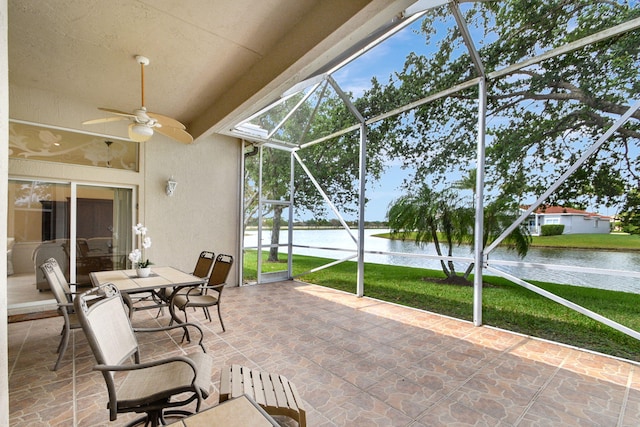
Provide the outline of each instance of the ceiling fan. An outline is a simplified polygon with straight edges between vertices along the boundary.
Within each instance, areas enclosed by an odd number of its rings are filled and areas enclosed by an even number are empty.
[[[154,133],[156,131],[168,137],[183,143],[188,144],[193,143],[193,137],[185,130],[185,126],[175,119],[156,113],[148,112],[144,105],[144,67],[149,64],[149,59],[143,56],[138,55],[134,57],[141,67],[141,107],[135,110],[131,113],[108,108],[100,107],[97,109],[116,115],[116,117],[110,117],[84,121],[83,124],[86,125],[116,121],[123,120],[131,120],[128,129],[129,138],[134,141],[139,142],[144,142],[149,140]]]

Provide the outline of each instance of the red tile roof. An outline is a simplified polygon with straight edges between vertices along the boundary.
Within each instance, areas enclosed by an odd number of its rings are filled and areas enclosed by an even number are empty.
[[[540,214],[568,214],[581,215],[589,217],[599,217],[603,219],[610,219],[610,217],[598,213],[594,213],[568,207],[558,206],[540,205],[533,213]],[[528,205],[521,207],[524,209],[526,209],[530,206]]]

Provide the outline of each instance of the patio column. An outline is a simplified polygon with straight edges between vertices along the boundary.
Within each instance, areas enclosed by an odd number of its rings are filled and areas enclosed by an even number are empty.
[[[482,302],[484,257],[483,244],[483,228],[484,210],[483,195],[485,171],[485,148],[487,100],[486,80],[483,76],[479,82],[478,132],[477,149],[477,167],[475,199],[475,218],[474,241],[474,287],[473,310],[473,322],[475,326],[482,326]]]
[[[365,198],[366,176],[366,151],[367,139],[366,124],[362,121],[360,129],[360,153],[359,176],[359,219],[357,257],[358,266],[357,273],[357,296],[360,297],[364,296],[364,241],[365,235],[364,231],[365,217]]]

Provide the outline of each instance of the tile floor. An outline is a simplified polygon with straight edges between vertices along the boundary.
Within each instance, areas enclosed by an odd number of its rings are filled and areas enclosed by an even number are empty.
[[[227,331],[222,333],[218,323],[205,321],[201,311],[190,315],[190,320],[201,320],[205,330],[207,348],[219,367],[233,363],[281,373],[294,382],[306,403],[308,426],[640,426],[640,365],[486,327],[474,327],[469,323],[299,282],[283,282],[277,284],[225,289],[222,308]],[[122,416],[110,424],[106,407],[106,392],[101,374],[91,371],[93,360],[82,332],[76,331],[61,367],[56,373],[52,371],[61,323],[60,317],[9,324],[10,421],[12,426],[101,426],[122,425],[132,417]],[[162,335],[158,340],[141,340],[144,358],[188,350],[190,345],[180,345],[180,334]],[[151,310],[134,313],[134,326],[167,324],[168,313],[156,320]],[[219,369],[212,376],[213,391],[205,403],[207,407],[217,404]],[[285,425],[296,425],[286,419],[279,418]]]

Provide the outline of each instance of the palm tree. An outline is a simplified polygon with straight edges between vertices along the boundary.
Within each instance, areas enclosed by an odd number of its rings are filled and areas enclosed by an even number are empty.
[[[475,207],[476,185],[477,173],[477,169],[473,168],[468,171],[467,175],[462,177],[461,179],[454,182],[451,187],[452,189],[461,190],[470,190],[472,193],[473,206]]]
[[[447,249],[447,255],[451,258],[454,244],[460,244],[472,238],[473,222],[473,211],[468,208],[461,207],[458,198],[454,193],[446,191],[436,192],[424,186],[415,194],[410,194],[402,196],[392,203],[387,215],[392,233],[397,235],[404,240],[410,235],[418,246],[428,243],[433,243],[439,257],[443,254],[442,245],[446,243]],[[447,278],[451,279],[457,276],[453,262],[441,260],[441,268]]]
[[[462,206],[458,197],[452,191],[435,192],[424,185],[417,193],[404,195],[392,203],[387,215],[392,233],[404,240],[408,237],[412,237],[418,246],[433,242],[438,256],[443,254],[441,245],[447,244],[447,256],[452,257],[453,246],[465,243],[473,244],[474,209]],[[517,216],[510,203],[504,200],[497,200],[484,207],[483,247],[492,242],[512,223]],[[502,243],[509,249],[514,249],[523,258],[526,254],[531,242],[531,237],[526,227],[520,225]],[[457,277],[453,261],[441,261],[441,268],[449,281],[454,281]],[[473,269],[473,262],[462,276],[466,280]]]
[[[476,188],[476,184],[477,170],[478,169],[474,168],[469,170],[467,175],[463,177],[459,180],[455,181],[451,187],[452,188],[462,190],[471,190],[475,196]]]

